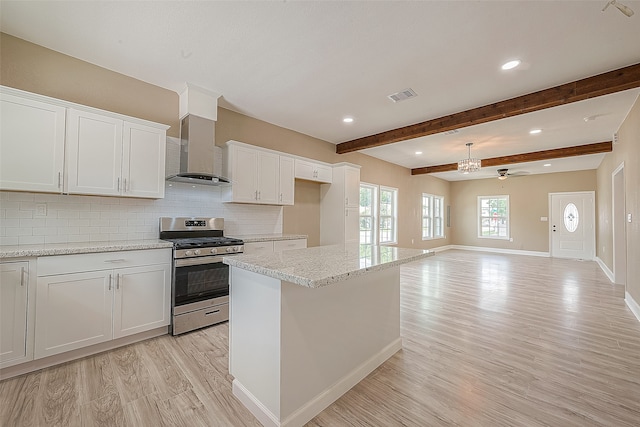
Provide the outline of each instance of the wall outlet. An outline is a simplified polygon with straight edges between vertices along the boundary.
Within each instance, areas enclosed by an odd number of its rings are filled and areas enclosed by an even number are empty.
[[[510,238],[509,241],[512,242],[515,240],[512,238]]]
[[[37,206],[36,207],[34,216],[37,217],[43,217],[47,215],[47,207],[46,203],[39,203],[35,205]]]
[[[541,218],[540,216],[540,221],[542,222],[546,222],[548,221],[548,217],[544,216],[542,216]]]

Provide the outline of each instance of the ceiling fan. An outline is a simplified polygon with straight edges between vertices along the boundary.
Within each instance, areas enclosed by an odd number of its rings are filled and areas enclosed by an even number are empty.
[[[605,6],[602,10],[603,12],[611,5],[615,6],[615,7],[628,17],[630,17],[635,13],[632,9],[627,6],[617,2],[617,0],[612,0],[608,2],[607,2]]]
[[[497,170],[498,174],[498,179],[500,180],[504,180],[508,178],[510,176],[517,176],[528,175],[529,173],[530,172],[522,171],[517,171],[512,173],[508,173],[508,169],[506,168],[502,168],[504,169],[499,169]]]

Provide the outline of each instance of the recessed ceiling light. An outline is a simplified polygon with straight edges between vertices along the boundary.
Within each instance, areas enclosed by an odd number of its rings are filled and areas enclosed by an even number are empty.
[[[421,155],[422,153],[422,151],[416,151],[415,154],[417,155]]]
[[[549,163],[542,165],[545,167],[549,167],[552,165]]]
[[[510,70],[515,68],[521,64],[521,61],[519,60],[514,60],[507,62],[501,66],[502,70]]]
[[[538,134],[542,132],[542,130],[540,129],[531,129],[529,133],[533,135],[534,134]]]
[[[351,117],[345,117],[344,119],[343,117],[343,122],[346,123],[351,123],[355,120]]]

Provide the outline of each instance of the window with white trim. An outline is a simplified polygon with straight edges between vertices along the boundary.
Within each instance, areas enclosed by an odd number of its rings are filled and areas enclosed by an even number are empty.
[[[432,239],[443,238],[444,236],[443,215],[444,199],[443,197],[425,193],[422,193],[422,240],[428,240]]]
[[[360,188],[360,244],[393,244],[397,243],[397,206],[398,190],[394,188],[365,183],[361,183]]]
[[[398,189],[387,187],[381,187],[379,192],[380,196],[379,209],[379,244],[390,244],[397,243],[396,233],[397,225],[397,195]]]
[[[501,196],[478,196],[478,238],[505,239],[509,239],[509,195],[503,195]]]
[[[360,206],[359,210],[360,228],[360,236],[359,240],[361,244],[374,244],[376,241],[376,225],[377,197],[377,186],[369,184],[361,183],[360,188]]]

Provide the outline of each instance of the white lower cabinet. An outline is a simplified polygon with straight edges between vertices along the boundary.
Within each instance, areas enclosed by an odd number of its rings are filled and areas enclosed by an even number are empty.
[[[171,249],[155,249],[151,250],[43,257],[38,259],[38,268],[34,359],[54,355],[160,327],[169,325],[170,318],[171,268]],[[121,268],[112,268],[120,264]]]
[[[290,239],[286,240],[263,241],[257,242],[249,242],[244,244],[244,254],[260,254],[278,252],[286,250],[305,248],[307,247],[307,239]]]
[[[0,264],[0,367],[11,366],[31,359],[28,349],[27,333],[28,309],[28,274],[29,262],[9,262]]]

